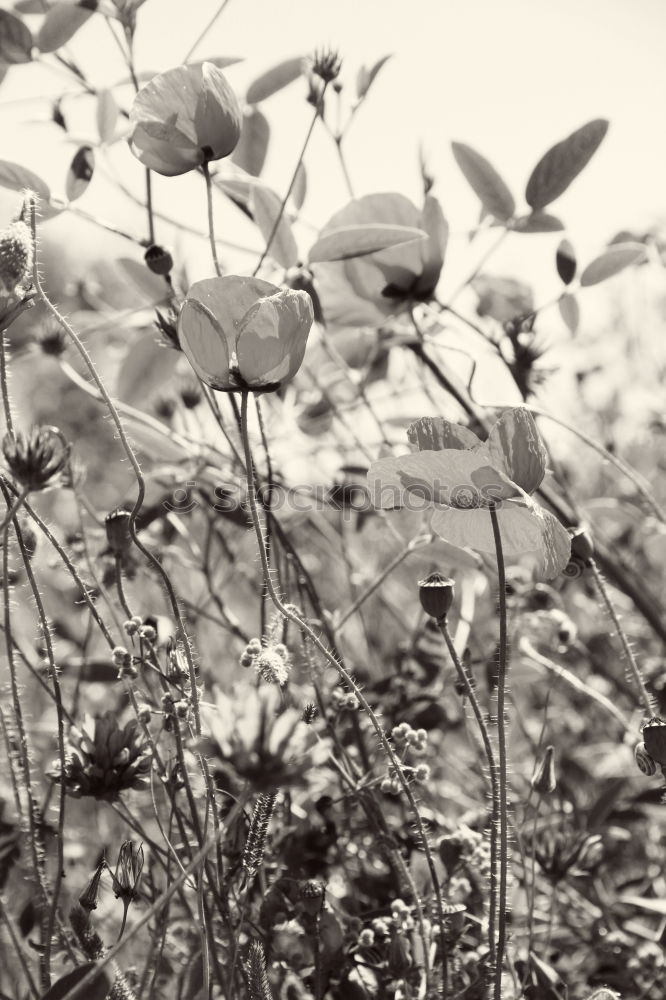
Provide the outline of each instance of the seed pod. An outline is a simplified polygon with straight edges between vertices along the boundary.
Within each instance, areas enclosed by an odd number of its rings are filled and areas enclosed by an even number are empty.
[[[148,268],[155,274],[163,276],[167,276],[171,271],[174,263],[171,253],[165,248],[159,245],[155,244],[147,248],[144,256],[144,260]]]
[[[570,529],[572,557],[576,557],[583,562],[586,567],[594,557],[594,544],[590,534],[583,526],[575,529]]]
[[[543,756],[536,766],[531,782],[532,787],[539,795],[550,795],[555,791],[556,785],[556,777],[553,757],[554,751],[553,746],[547,746]]]
[[[657,769],[657,764],[648,752],[643,741],[635,746],[634,752],[636,763],[640,771],[647,776],[651,776],[655,774]]]
[[[127,552],[132,543],[132,538],[129,528],[129,524],[131,515],[129,511],[121,508],[117,508],[106,516],[105,523],[108,545],[114,555],[122,555]]]
[[[454,581],[438,572],[434,572],[419,582],[419,597],[423,610],[430,616],[438,620],[445,619],[452,605],[454,593]]]

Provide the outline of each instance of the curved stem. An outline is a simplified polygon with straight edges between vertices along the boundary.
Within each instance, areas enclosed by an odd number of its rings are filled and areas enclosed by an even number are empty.
[[[508,844],[508,798],[507,753],[505,707],[506,685],[509,665],[508,646],[505,569],[501,535],[496,508],[491,508],[490,513],[496,552],[499,592],[498,599],[499,621],[499,639],[497,689],[497,723],[499,766],[499,888],[498,913],[497,958],[495,973],[495,1000],[502,1000],[502,970],[506,939],[508,869],[509,865]]]
[[[241,397],[241,431],[246,469],[248,504],[257,541],[266,589],[275,607],[283,617],[295,624],[336,671],[349,690],[353,692],[369,718],[382,747],[408,800],[426,859],[436,900],[437,912],[440,931],[440,946],[443,966],[446,970],[446,946],[444,934],[444,919],[443,902],[439,880],[423,823],[413,792],[403,772],[402,767],[373,709],[351,676],[328,649],[319,636],[291,605],[285,605],[274,586],[266,554],[264,532],[260,519],[252,472],[253,465],[248,430],[248,392],[242,392]],[[414,898],[414,904],[419,922],[423,923],[423,913],[420,899]],[[424,949],[424,960],[427,972],[428,966],[427,949]],[[447,994],[445,974],[444,995]]]
[[[637,687],[646,712],[649,719],[655,715],[655,710],[652,700],[643,680],[642,674],[632,650],[613,603],[605,580],[594,559],[591,559],[589,563],[598,589],[604,604],[612,620],[620,641],[634,681]]]
[[[215,272],[219,278],[222,274],[222,269],[217,254],[214,223],[213,192],[212,183],[208,163],[204,161],[202,169],[206,184],[208,225],[208,232],[211,251]]]

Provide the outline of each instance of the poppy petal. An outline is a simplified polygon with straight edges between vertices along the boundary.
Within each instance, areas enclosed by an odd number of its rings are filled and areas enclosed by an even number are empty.
[[[544,445],[532,414],[522,407],[505,410],[491,430],[487,442],[492,465],[505,471],[509,479],[530,495],[539,487],[544,478],[547,466],[547,455]]]
[[[453,423],[441,417],[423,417],[413,422],[408,428],[407,435],[409,442],[421,451],[435,451],[447,449],[470,449],[480,446],[481,442],[476,434],[463,425]]]
[[[294,376],[302,364],[307,340],[314,318],[311,299],[307,293],[288,289],[256,302],[243,317],[239,329],[237,348],[238,366],[243,379],[249,386],[278,384]]]
[[[228,341],[214,314],[207,306],[196,298],[186,300],[181,310],[178,323],[179,340],[183,350],[194,370],[205,383],[215,389],[229,389],[234,387],[229,367],[231,362]]]
[[[368,483],[374,506],[387,509],[404,506],[414,509],[422,509],[422,503],[436,503],[454,507],[467,508],[497,497],[496,492],[486,496],[487,482],[482,489],[475,485],[473,475],[488,467],[487,455],[483,452],[450,449],[437,451],[424,451],[393,458],[382,459],[372,464],[368,473]],[[500,492],[505,478],[499,473],[495,473],[495,481]]]

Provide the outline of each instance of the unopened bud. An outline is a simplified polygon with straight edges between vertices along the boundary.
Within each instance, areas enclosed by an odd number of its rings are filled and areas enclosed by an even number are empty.
[[[554,746],[547,746],[541,760],[537,762],[535,770],[531,780],[531,786],[539,795],[550,795],[555,791],[556,785],[556,777],[553,757],[554,753]]]
[[[0,292],[11,294],[17,291],[28,281],[33,259],[33,249],[31,231],[24,221],[17,221],[12,223],[0,233]]]
[[[105,525],[108,544],[113,554],[119,556],[125,554],[132,544],[132,538],[129,525],[131,516],[130,512],[122,508],[118,508],[107,515],[105,519]]]
[[[167,276],[171,271],[173,267],[173,258],[169,251],[163,247],[155,244],[149,247],[146,251],[144,256],[144,260],[148,268],[155,274],[162,276]]]
[[[438,572],[434,572],[419,582],[419,596],[422,608],[428,615],[438,620],[445,619],[452,605],[454,593],[454,581]]]
[[[570,529],[571,541],[571,549],[572,555],[583,561],[588,566],[590,562],[594,557],[594,544],[591,535],[585,528],[580,527],[575,529]]]

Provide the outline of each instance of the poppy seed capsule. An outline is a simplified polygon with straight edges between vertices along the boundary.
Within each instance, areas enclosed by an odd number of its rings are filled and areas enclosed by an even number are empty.
[[[547,746],[543,756],[538,762],[531,780],[531,786],[539,795],[550,795],[555,791],[556,785],[556,777],[553,757],[554,751],[553,746]]]
[[[454,581],[438,572],[434,572],[419,582],[419,596],[422,608],[428,615],[437,620],[444,619],[450,610],[453,601],[454,591]]]
[[[126,553],[131,545],[132,541],[129,525],[131,515],[129,511],[119,508],[107,514],[105,521],[105,528],[109,547],[114,555],[122,555]]]
[[[571,541],[571,555],[581,560],[587,567],[594,557],[594,546],[592,538],[589,532],[584,528],[580,527],[575,529],[570,529]]]
[[[152,245],[145,251],[144,260],[148,268],[155,274],[162,276],[167,276],[171,271],[173,267],[173,259],[171,253],[166,249],[159,245]]]

